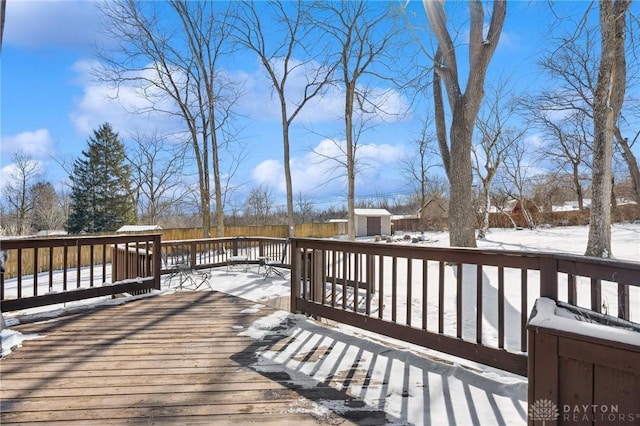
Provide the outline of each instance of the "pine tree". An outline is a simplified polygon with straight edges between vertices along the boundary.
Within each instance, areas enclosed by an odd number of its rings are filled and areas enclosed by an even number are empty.
[[[84,232],[89,233],[114,231],[126,224],[131,224],[135,222],[135,206],[130,188],[131,176],[131,171],[126,162],[124,147],[109,123],[104,123],[88,141],[88,150],[82,152],[82,156],[74,161],[73,173],[70,177],[72,182],[71,205],[71,211],[67,226],[69,232],[75,234]]]

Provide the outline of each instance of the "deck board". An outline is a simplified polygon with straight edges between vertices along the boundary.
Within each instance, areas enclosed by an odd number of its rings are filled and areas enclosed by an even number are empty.
[[[179,292],[174,294],[143,299],[122,305],[100,308],[48,321],[20,325],[13,328],[25,334],[34,333],[43,336],[38,339],[25,341],[22,346],[0,362],[1,394],[1,424],[138,424],[381,424],[387,422],[385,413],[377,409],[362,409],[364,402],[324,383],[313,383],[307,387],[293,386],[286,374],[258,372],[251,368],[257,348],[268,346],[273,350],[287,345],[286,338],[256,340],[250,337],[239,335],[239,331],[274,310],[263,306],[258,313],[250,309],[255,303],[217,292]],[[360,409],[341,413],[317,409],[317,400],[348,401]]]

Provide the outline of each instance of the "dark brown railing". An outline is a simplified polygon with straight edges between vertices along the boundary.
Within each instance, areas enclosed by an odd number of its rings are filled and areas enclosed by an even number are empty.
[[[238,262],[239,257],[243,258],[242,262],[250,264],[258,264],[263,258],[276,259],[281,259],[284,253],[284,261],[282,266],[287,268],[290,263],[287,252],[288,240],[281,238],[257,237],[233,237],[229,238],[221,238],[165,241],[161,242],[162,252],[162,274],[170,271],[172,266],[177,263],[186,264],[193,269],[203,269],[215,267],[227,266],[232,262]]]
[[[527,320],[536,299],[543,296],[640,323],[640,263],[547,253],[448,248],[433,248],[411,245],[349,242],[336,240],[259,238],[223,238],[194,240],[162,241],[159,233],[115,236],[12,239],[0,241],[0,247],[9,253],[8,273],[0,276],[0,310],[8,311],[114,294],[142,292],[160,288],[160,274],[171,271],[177,260],[193,269],[228,266],[233,262],[260,263],[265,258],[280,259],[283,267],[291,267],[291,311],[327,318],[523,375],[527,375]]]
[[[291,239],[292,261],[291,310],[334,320],[526,376],[527,372],[527,320],[536,299],[543,296],[615,315],[621,318],[640,322],[640,263],[625,262],[586,257],[543,253],[471,249],[439,248],[308,239]]]
[[[130,293],[134,294],[160,288],[160,234],[138,234],[133,235],[14,239],[0,240],[0,248],[6,251],[8,256],[6,274],[0,274],[0,309],[4,312],[122,293]]]
[[[0,248],[8,252],[6,274],[0,274],[0,309],[5,312],[121,293],[136,294],[154,289],[160,289],[160,275],[171,271],[177,262],[192,269],[201,269],[224,266],[241,257],[247,264],[258,263],[263,259],[284,259],[282,266],[288,267],[287,240],[275,238],[228,238],[170,241],[160,242],[161,234],[136,234],[132,235],[81,237],[33,238],[0,240]]]

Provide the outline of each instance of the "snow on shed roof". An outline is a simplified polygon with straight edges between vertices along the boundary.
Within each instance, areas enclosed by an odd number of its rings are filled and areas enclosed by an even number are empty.
[[[385,209],[373,209],[361,208],[357,208],[353,210],[356,215],[365,216],[391,216],[391,213],[389,212]]]

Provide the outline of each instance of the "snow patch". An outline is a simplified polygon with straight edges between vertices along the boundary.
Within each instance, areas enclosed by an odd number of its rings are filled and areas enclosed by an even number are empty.
[[[586,317],[562,307],[558,306],[554,300],[547,298],[540,298],[536,301],[534,314],[530,320],[529,324],[533,326],[551,329],[582,335],[591,336],[600,339],[640,346],[640,331],[637,326],[632,328],[630,322],[628,327],[612,325],[607,325],[595,322],[591,318]]]
[[[15,348],[22,346],[22,342],[26,340],[30,340],[35,339],[42,337],[42,336],[35,334],[29,334],[25,335],[17,331],[12,330],[8,329],[5,329],[0,332],[1,340],[1,348],[2,352],[1,357],[3,358],[10,354]]]

